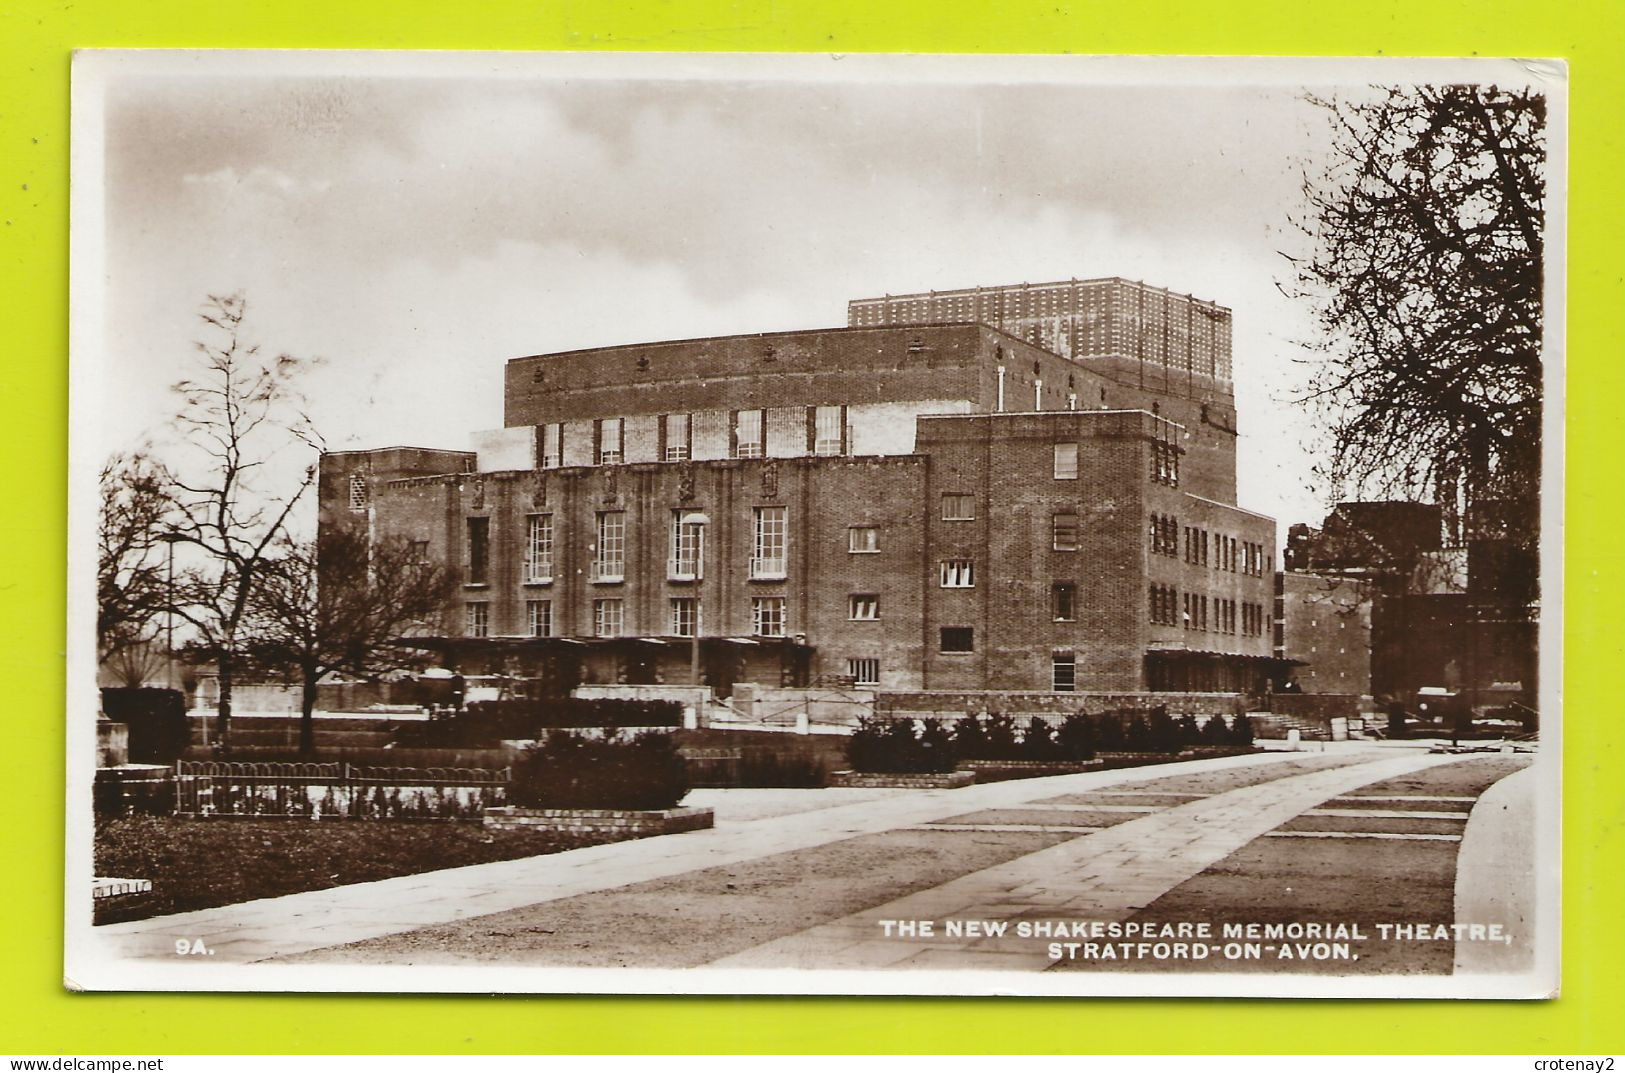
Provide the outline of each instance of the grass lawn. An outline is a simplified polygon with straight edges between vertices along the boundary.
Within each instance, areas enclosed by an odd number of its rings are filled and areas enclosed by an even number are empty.
[[[548,854],[614,840],[613,836],[491,831],[474,822],[255,820],[131,816],[98,820],[95,837],[96,875],[152,880],[152,897],[137,910],[122,913],[117,919],[131,919],[193,910],[452,867]]]

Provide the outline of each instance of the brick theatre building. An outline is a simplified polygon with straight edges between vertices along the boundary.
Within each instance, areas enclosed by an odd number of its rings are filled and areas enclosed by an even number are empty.
[[[461,589],[438,634],[420,641],[466,672],[507,670],[564,690],[580,683],[689,683],[696,657],[702,679],[726,696],[737,681],[790,686],[842,679],[891,690],[1254,691],[1274,667],[1270,628],[1275,522],[1236,506],[1236,437],[1228,310],[1134,282],[1100,280],[853,302],[845,328],[649,343],[513,358],[505,369],[505,429],[477,435],[472,453],[399,448],[326,454],[320,471],[321,526],[366,525],[374,535],[404,537],[457,574]]]

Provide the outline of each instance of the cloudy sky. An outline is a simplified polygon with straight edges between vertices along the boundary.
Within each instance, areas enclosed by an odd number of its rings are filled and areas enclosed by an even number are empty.
[[[85,80],[101,94],[105,186],[97,433],[108,450],[164,434],[172,383],[187,373],[204,295],[242,291],[249,299],[250,335],[270,351],[325,359],[307,383],[316,423],[333,449],[409,444],[466,449],[470,431],[500,427],[503,360],[516,355],[658,339],[844,325],[846,299],[890,292],[1119,275],[1215,300],[1234,309],[1242,504],[1288,522],[1319,518],[1326,490],[1312,486],[1303,415],[1289,402],[1310,325],[1280,293],[1302,161],[1325,145],[1325,115],[1302,100],[1302,85],[1182,69],[1179,79],[1119,71],[1104,83],[1086,67],[1006,58],[973,66],[888,69],[872,61],[807,58],[798,67],[710,68],[723,77],[696,77],[694,61],[504,59],[500,67],[420,58],[370,71],[349,57],[170,62],[152,56]]]

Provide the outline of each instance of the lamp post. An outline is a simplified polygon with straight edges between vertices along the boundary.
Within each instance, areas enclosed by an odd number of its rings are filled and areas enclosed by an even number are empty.
[[[176,688],[173,639],[174,629],[174,546],[183,537],[173,532],[166,532],[159,537],[166,545],[167,558],[166,575],[166,683],[171,690]]]
[[[693,630],[691,641],[691,685],[701,686],[700,669],[700,644],[702,617],[701,590],[704,575],[703,564],[706,528],[710,523],[709,517],[703,512],[696,511],[683,514],[679,520],[680,526],[693,529],[695,534],[695,571]]]

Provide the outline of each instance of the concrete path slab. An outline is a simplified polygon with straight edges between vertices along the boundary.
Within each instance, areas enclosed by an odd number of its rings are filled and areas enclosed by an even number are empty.
[[[203,940],[218,961],[247,962],[286,956],[718,866],[1044,798],[1135,784],[1179,773],[1216,772],[1289,763],[1300,754],[1266,753],[1178,764],[1020,780],[948,790],[866,792],[827,807],[813,807],[841,799],[839,791],[768,791],[755,799],[762,818],[720,822],[714,829],[590,847],[558,854],[457,868],[98,927],[93,933],[122,957],[172,958],[176,939]],[[753,791],[732,791],[740,795],[737,815],[750,815]],[[1346,749],[1347,762],[1365,768],[1368,751]],[[779,811],[798,793],[807,807],[788,815]]]
[[[1496,782],[1479,799],[1469,816],[1458,854],[1455,893],[1455,920],[1464,923],[1503,923],[1510,938],[1509,943],[1461,942],[1456,943],[1454,969],[1457,974],[1527,974],[1535,969],[1536,926],[1533,863],[1536,859],[1534,808],[1536,769],[1532,766]]]
[[[837,969],[930,968],[1042,970],[1051,964],[1047,940],[1017,937],[1013,930],[996,937],[971,938],[951,933],[945,922],[1049,920],[1123,921],[1159,897],[1252,841],[1326,800],[1365,785],[1462,759],[1451,755],[1387,754],[1365,762],[1292,776],[1215,795],[1105,829],[718,960],[713,967]],[[881,921],[935,921],[932,934],[888,939]]]

